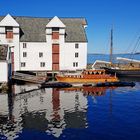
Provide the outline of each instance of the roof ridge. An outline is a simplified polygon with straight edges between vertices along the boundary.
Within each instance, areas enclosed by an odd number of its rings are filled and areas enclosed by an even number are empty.
[[[11,15],[12,17],[17,18],[42,18],[51,19],[55,16],[49,17],[43,17],[39,16],[41,17],[37,16],[17,16]],[[57,16],[58,18],[65,19],[87,19],[84,17],[61,17]],[[4,15],[0,15],[0,17],[6,17]]]

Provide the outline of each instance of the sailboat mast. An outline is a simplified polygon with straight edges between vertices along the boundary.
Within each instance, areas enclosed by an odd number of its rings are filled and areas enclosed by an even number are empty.
[[[113,27],[111,30],[111,36],[110,49],[110,62],[112,66],[113,61],[112,63],[113,57]]]

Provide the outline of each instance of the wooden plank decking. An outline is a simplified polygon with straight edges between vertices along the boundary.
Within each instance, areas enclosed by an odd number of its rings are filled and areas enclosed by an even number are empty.
[[[40,84],[44,82],[45,82],[46,78],[44,77],[38,76],[27,74],[16,72],[15,71],[12,77],[12,79],[23,81],[33,83]]]

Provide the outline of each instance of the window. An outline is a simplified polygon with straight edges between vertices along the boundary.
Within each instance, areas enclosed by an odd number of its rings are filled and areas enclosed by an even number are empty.
[[[27,52],[23,52],[23,57],[27,57]]]
[[[45,62],[40,62],[40,67],[45,67]]]
[[[75,57],[78,57],[80,55],[77,53],[75,53]]]
[[[53,28],[52,29],[52,39],[59,39],[59,28],[55,27]]]
[[[52,32],[52,39],[59,39],[59,32]]]
[[[41,52],[39,52],[39,57],[43,57],[43,53]]]
[[[73,67],[78,67],[78,62],[73,62]]]
[[[25,67],[26,65],[26,63],[25,62],[21,62],[21,67]]]
[[[27,48],[27,43],[23,43],[23,48]]]
[[[79,44],[75,44],[75,47],[76,49],[79,48]]]
[[[9,26],[7,26],[6,28],[5,26],[6,38],[9,39],[13,39],[13,27]]]

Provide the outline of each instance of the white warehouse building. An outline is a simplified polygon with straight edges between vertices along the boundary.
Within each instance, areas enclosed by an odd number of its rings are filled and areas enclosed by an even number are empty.
[[[85,18],[59,18],[56,16],[53,18],[24,17],[12,16],[8,14],[6,17],[0,16],[0,45],[7,45],[11,47],[12,67],[12,71],[53,71],[70,70],[85,69],[87,65],[87,39],[85,29],[87,23]]]
[[[3,45],[1,46],[0,44],[0,83],[6,82],[7,84],[8,80],[8,79],[11,75],[9,74],[11,74],[10,70],[11,66],[10,59],[11,61],[9,54],[9,50],[7,45]],[[9,70],[8,68],[9,66]]]

